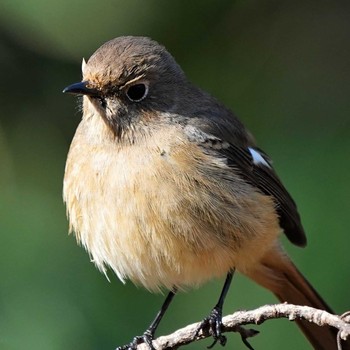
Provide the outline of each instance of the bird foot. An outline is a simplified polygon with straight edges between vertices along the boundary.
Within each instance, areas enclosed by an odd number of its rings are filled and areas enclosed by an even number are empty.
[[[154,336],[153,332],[149,329],[145,331],[143,335],[137,336],[136,335],[130,343],[116,348],[116,350],[136,350],[138,345],[143,343],[147,344],[150,350],[155,350],[155,349],[152,343]]]
[[[214,340],[214,342],[209,346],[206,348],[210,349],[212,348],[219,342],[220,345],[225,346],[227,339],[223,334],[222,336],[222,309],[216,305],[211,312],[208,317],[204,318],[202,322],[200,324],[197,330],[196,335],[202,330],[204,332],[209,332],[212,336]]]

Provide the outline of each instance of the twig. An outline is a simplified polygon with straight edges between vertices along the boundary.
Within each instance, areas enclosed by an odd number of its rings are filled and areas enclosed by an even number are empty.
[[[345,340],[350,336],[350,314],[346,313],[340,316],[334,315],[322,310],[316,309],[311,307],[282,303],[284,304],[266,305],[254,310],[246,311],[238,311],[231,315],[223,317],[223,332],[239,332],[244,342],[246,342],[246,339],[259,333],[255,330],[242,328],[241,325],[254,324],[260,324],[267,320],[281,318],[287,318],[292,321],[298,319],[303,319],[322,327],[327,325],[338,329],[338,338]],[[200,322],[186,326],[168,335],[159,337],[152,342],[156,350],[165,350],[176,349],[179,347],[210,336],[210,332],[200,331],[197,335],[197,330]],[[147,345],[141,344],[136,348],[139,350],[148,350]]]

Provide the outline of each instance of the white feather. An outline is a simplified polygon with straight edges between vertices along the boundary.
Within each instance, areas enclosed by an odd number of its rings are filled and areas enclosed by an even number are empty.
[[[254,149],[249,147],[248,149],[250,152],[253,159],[253,163],[256,165],[262,165],[266,166],[270,168],[270,166],[269,164],[263,157],[259,152]]]
[[[85,70],[86,64],[86,62],[84,58],[82,60],[82,68],[81,66],[82,70],[83,75]]]

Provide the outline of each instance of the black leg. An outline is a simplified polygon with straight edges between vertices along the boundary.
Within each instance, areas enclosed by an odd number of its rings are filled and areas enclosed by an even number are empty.
[[[119,347],[115,350],[121,350],[136,349],[138,344],[145,343],[148,345],[151,350],[155,350],[154,349],[152,342],[153,341],[155,332],[168,307],[170,304],[178,289],[174,288],[173,291],[170,291],[155,318],[153,321],[144,333],[143,335],[134,337],[133,341],[129,344]]]
[[[212,310],[208,317],[205,318],[201,323],[197,331],[198,335],[198,332],[203,329],[208,328],[214,338],[214,342],[207,348],[210,349],[218,342],[223,346],[226,344],[226,337],[222,335],[222,313],[223,305],[233,277],[234,271],[235,270],[231,270],[227,275],[223,288],[218,301],[214,308]]]

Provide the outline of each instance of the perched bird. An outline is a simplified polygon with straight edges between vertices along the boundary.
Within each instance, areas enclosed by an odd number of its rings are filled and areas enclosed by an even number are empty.
[[[282,230],[291,242],[299,246],[306,245],[305,235],[295,203],[276,174],[267,155],[257,147],[253,137],[229,109],[205,92],[190,83],[182,70],[165,48],[149,38],[125,36],[113,39],[100,47],[82,67],[83,81],[66,87],[64,92],[83,96],[83,116],[70,147],[66,165],[63,191],[69,217],[70,229],[75,232],[77,239],[91,255],[93,261],[103,273],[110,267],[123,282],[127,279],[152,291],[169,290],[168,296],[156,318],[145,333],[119,349],[135,348],[140,342],[146,342],[151,349],[155,330],[176,291],[199,285],[215,277],[228,276],[218,302],[200,327],[209,326],[215,341],[224,345],[226,340],[221,331],[222,307],[234,270],[238,271],[273,292],[279,300],[332,311],[296,268],[284,252],[279,242],[279,235]],[[315,349],[337,350],[335,329],[321,328],[305,321],[298,321],[299,326]]]

